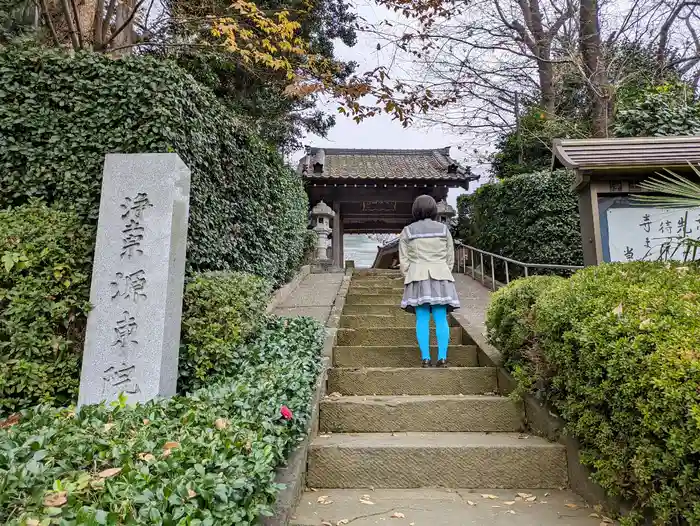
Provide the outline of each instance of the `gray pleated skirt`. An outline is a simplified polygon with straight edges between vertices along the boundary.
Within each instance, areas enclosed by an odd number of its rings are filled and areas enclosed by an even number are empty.
[[[419,305],[446,305],[448,312],[460,308],[460,304],[454,282],[445,280],[440,280],[429,279],[421,281],[415,281],[404,285],[404,291],[401,304],[401,308],[406,311],[411,313],[415,313],[415,307]]]

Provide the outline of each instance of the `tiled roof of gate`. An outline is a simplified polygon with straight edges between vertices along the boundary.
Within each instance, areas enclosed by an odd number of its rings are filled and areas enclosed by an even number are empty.
[[[432,180],[465,182],[479,178],[472,175],[469,167],[462,166],[449,156],[449,147],[440,149],[364,149],[312,148],[300,162],[298,168],[299,173],[308,179],[363,180]]]

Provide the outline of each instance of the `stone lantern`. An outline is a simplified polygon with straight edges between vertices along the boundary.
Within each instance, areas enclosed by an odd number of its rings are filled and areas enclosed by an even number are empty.
[[[439,222],[449,224],[451,220],[456,214],[455,209],[444,200],[441,200],[437,206],[438,214],[438,218],[437,218]]]
[[[317,252],[317,260],[325,261],[329,259],[327,252],[329,244],[328,240],[329,236],[332,232],[330,221],[335,216],[335,212],[321,199],[311,210],[312,220],[314,225],[313,228],[318,237]]]

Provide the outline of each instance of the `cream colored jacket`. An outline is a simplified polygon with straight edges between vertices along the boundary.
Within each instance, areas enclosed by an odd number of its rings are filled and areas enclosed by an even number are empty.
[[[404,284],[430,279],[454,281],[451,271],[454,265],[454,248],[453,239],[446,224],[426,219],[411,224],[403,229],[399,241],[399,248],[400,270],[404,277]]]

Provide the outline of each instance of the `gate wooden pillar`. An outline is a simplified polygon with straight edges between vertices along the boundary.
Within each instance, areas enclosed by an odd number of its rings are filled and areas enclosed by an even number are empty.
[[[333,222],[332,245],[332,257],[333,265],[339,267],[343,267],[343,229],[341,211],[340,202],[336,200],[333,204],[333,208],[335,215]]]

